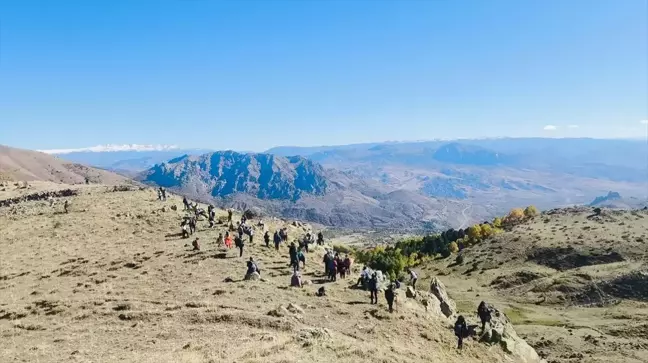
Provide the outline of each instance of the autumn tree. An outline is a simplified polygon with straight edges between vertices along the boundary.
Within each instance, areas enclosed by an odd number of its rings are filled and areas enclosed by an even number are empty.
[[[482,225],[481,226],[481,238],[484,239],[489,237],[493,235],[494,233],[493,228],[488,224],[484,224]]]
[[[493,226],[496,228],[501,228],[502,226],[502,218],[498,217],[493,220]]]
[[[448,247],[451,253],[457,253],[459,250],[458,246],[456,242],[451,242]]]
[[[480,225],[476,224],[468,228],[468,233],[467,233],[469,237],[472,241],[476,241],[480,239],[481,237],[482,230]]]
[[[506,218],[506,223],[517,223],[521,221],[524,217],[525,216],[524,211],[520,208],[516,208],[512,210],[509,213]]]
[[[526,218],[531,218],[537,216],[539,213],[536,207],[532,205],[529,205],[524,211],[524,216],[528,217]]]

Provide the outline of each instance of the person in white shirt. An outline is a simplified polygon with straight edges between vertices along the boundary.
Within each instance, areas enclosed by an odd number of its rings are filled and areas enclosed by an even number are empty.
[[[408,270],[408,271],[410,275],[411,279],[411,283],[414,290],[416,290],[417,275],[413,270],[409,269]]]

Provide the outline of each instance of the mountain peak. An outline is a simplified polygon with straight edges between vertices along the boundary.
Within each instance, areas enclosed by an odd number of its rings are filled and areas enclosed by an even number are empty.
[[[243,153],[227,150],[189,157],[185,156],[155,166],[143,175],[143,181],[167,187],[191,191],[201,191],[215,197],[223,197],[234,194],[243,193],[263,199],[299,200],[303,194],[322,195],[326,193],[328,186],[324,168],[320,165],[302,157],[284,157],[267,154]]]

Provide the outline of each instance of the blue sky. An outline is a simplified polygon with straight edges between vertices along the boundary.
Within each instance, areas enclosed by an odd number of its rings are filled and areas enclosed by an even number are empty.
[[[263,150],[276,145],[312,145],[460,137],[543,136],[635,137],[647,131],[640,121],[648,118],[648,0],[567,0],[506,1],[394,0],[360,1],[310,0],[296,1],[254,0],[228,1],[186,0],[34,1],[0,1],[0,144],[36,149],[81,147],[110,143],[175,144],[179,146]]]

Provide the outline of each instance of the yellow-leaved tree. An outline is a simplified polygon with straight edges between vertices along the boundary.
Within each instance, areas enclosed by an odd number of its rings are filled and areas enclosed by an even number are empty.
[[[480,239],[482,231],[481,230],[481,226],[477,224],[470,227],[468,229],[467,233],[469,237],[472,241],[476,241]]]
[[[512,210],[511,210],[507,216],[506,219],[506,223],[518,223],[522,220],[523,220],[525,216],[524,211],[520,208],[516,208]]]
[[[482,224],[481,227],[481,238],[484,239],[490,237],[494,234],[493,228],[488,224]]]
[[[457,253],[459,250],[458,246],[456,242],[451,242],[448,247],[451,252],[453,253]]]
[[[531,218],[537,216],[539,213],[536,207],[532,205],[530,205],[524,210],[524,214],[527,218]]]
[[[502,218],[498,217],[493,220],[493,226],[496,228],[501,228],[502,226]]]

